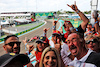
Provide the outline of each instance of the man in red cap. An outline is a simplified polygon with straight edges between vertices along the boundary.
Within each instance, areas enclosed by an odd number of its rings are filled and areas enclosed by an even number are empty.
[[[58,41],[61,42],[61,34],[58,30],[54,30],[52,34],[52,38],[49,43],[50,43],[51,48],[52,47],[56,47],[55,44],[57,44]]]

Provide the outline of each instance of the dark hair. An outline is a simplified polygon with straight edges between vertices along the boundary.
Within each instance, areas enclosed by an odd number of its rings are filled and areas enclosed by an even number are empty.
[[[78,34],[80,38],[84,39],[84,35],[82,33],[76,32],[76,34]]]
[[[63,24],[64,28],[66,28],[65,24]]]
[[[17,37],[19,39],[16,35],[8,35],[8,36],[4,38],[4,43],[8,38],[13,37]]]
[[[87,24],[92,26],[92,24],[91,23]]]

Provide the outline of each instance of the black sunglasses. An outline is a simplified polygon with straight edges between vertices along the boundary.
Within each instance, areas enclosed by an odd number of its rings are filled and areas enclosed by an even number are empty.
[[[97,39],[91,39],[93,40],[87,40],[86,43],[87,44],[91,43],[90,42],[94,43],[98,42]]]
[[[66,28],[65,24],[63,24],[64,28]]]
[[[38,42],[37,43],[37,44],[42,43],[40,44],[45,44],[46,45],[48,43]]]
[[[61,36],[57,34],[52,34],[52,37],[56,37],[54,36],[59,37]]]
[[[40,43],[44,43],[40,41],[35,42],[38,44]]]
[[[4,45],[6,45],[12,46],[13,47],[15,43],[16,43],[18,47],[21,43],[22,42],[10,42]]]

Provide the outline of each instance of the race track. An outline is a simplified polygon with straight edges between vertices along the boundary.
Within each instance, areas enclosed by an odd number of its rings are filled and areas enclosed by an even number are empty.
[[[22,41],[23,40],[24,40],[26,36],[28,40],[29,39],[32,37],[37,36],[35,35],[39,36],[43,35],[43,28],[50,28],[47,32],[47,37],[49,38],[51,36],[52,32],[52,20],[46,20],[47,22],[45,25],[31,32],[26,34],[19,37],[19,39],[22,43],[21,44],[21,49],[20,53],[25,53],[26,52],[25,47],[25,46]],[[0,56],[6,53],[3,48],[3,44],[4,43],[0,44]],[[58,22],[57,24],[57,28],[58,28],[60,24]],[[34,43],[29,43],[27,44],[32,44],[37,45]]]

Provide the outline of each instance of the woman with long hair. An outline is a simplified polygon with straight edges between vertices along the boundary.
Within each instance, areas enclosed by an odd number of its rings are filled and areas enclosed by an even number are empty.
[[[61,67],[61,61],[60,56],[58,52],[55,48],[48,47],[46,48],[45,49],[42,54],[40,63],[39,67]]]

